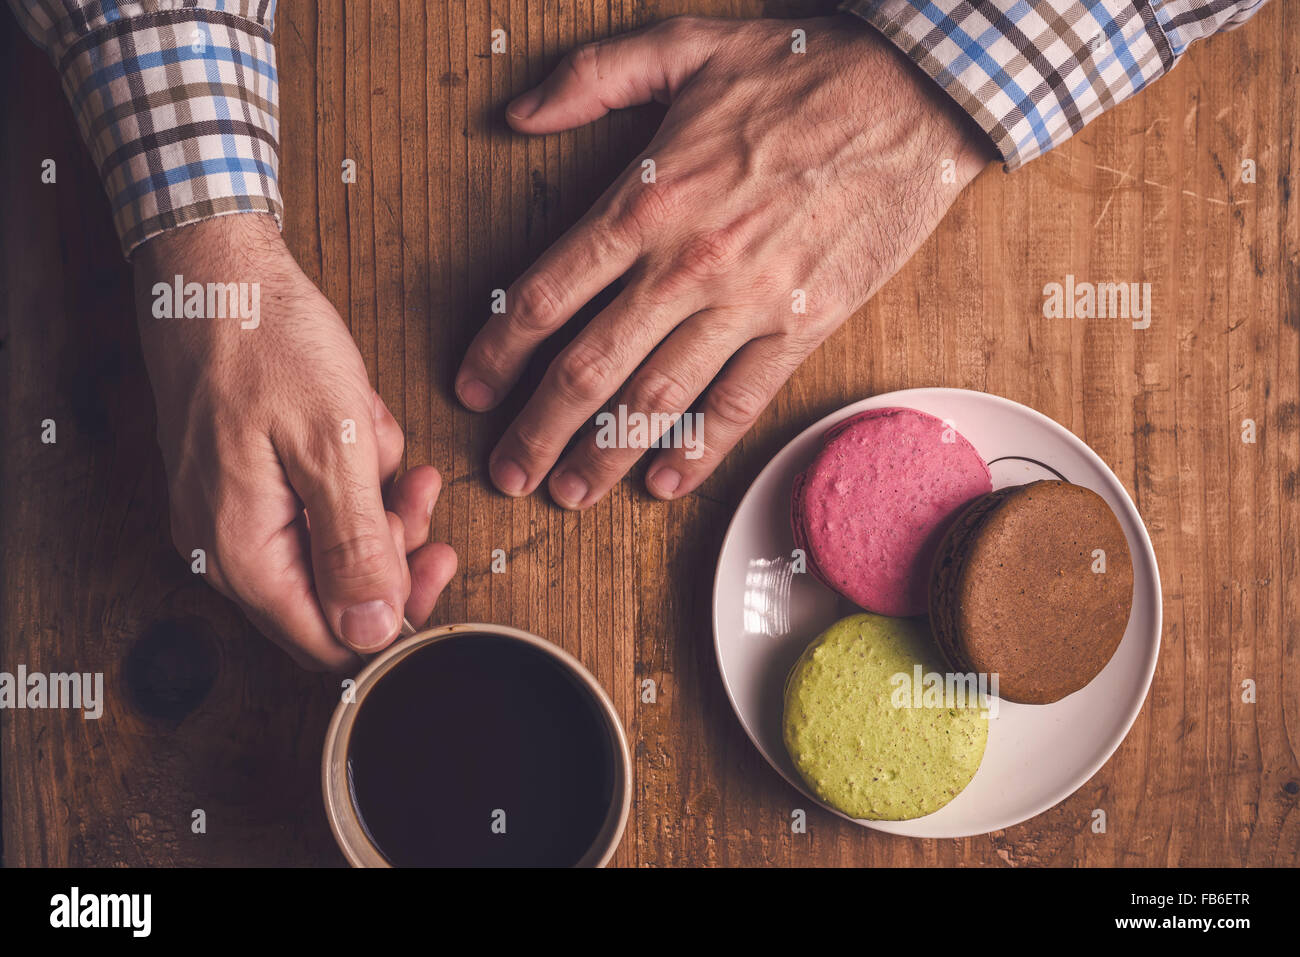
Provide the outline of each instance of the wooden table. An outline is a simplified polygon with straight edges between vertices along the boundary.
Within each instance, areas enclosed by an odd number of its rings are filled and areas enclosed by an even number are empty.
[[[1300,638],[1297,634],[1300,539],[1300,207],[1289,203],[1300,144],[1300,8],[1275,1],[1245,28],[1198,46],[1172,74],[1015,175],[991,168],[965,193],[915,259],[805,364],[724,466],[695,496],[667,505],[648,498],[637,476],[584,515],[564,514],[542,495],[514,502],[489,489],[485,457],[520,403],[484,417],[462,411],[451,396],[453,374],[490,298],[580,214],[648,139],[660,113],[637,109],[567,135],[528,140],[506,130],[501,109],[576,44],[688,9],[733,16],[815,13],[827,3],[610,0],[417,3],[290,0],[278,15],[286,237],[302,265],[350,322],[375,384],[406,428],[408,463],[434,462],[448,480],[433,523],[462,564],[433,621],[492,620],[546,634],[582,659],[612,694],[635,750],[635,806],[618,865],[1296,864],[1300,857]],[[1163,575],[1165,628],[1159,667],[1144,710],[1115,757],[1075,795],[1028,823],[975,839],[921,842],[871,832],[810,809],[807,834],[791,834],[790,809],[808,804],[766,764],[733,717],[714,662],[709,590],[720,541],[738,500],[769,456],[814,419],[868,394],[932,384],[991,391],[1037,408],[1083,437],[1117,473],[1147,521]],[[2,14],[4,306],[0,346],[4,454],[0,460],[0,669],[104,671],[109,703],[99,722],[61,711],[0,712],[0,790],[6,865],[339,864],[318,796],[319,750],[339,679],[301,673],[188,570],[169,544],[164,479],[131,311],[130,276],[118,253],[102,194],[49,65]],[[1044,319],[1042,287],[1067,276],[1151,282],[1155,321],[1141,332],[1124,322]],[[491,55],[490,32],[507,29],[510,53]],[[57,159],[57,185],[38,182],[44,157]],[[643,678],[658,683],[657,703],[639,702]],[[507,551],[508,572],[489,572],[495,548]],[[357,161],[357,183],[340,182],[344,158]],[[45,418],[57,421],[57,444],[39,440]],[[1093,808],[1107,810],[1106,834],[1091,831]],[[190,830],[196,808],[206,811],[206,834]],[[1243,419],[1255,421],[1257,442],[1242,442]],[[1240,181],[1245,159],[1256,163],[1256,183]],[[1242,702],[1244,680],[1256,682],[1257,702]]]

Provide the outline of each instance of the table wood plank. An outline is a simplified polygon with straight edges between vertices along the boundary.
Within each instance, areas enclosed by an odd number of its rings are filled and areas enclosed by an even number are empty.
[[[435,463],[445,478],[433,530],[457,549],[461,566],[432,621],[501,621],[543,634],[582,659],[613,696],[635,753],[635,807],[616,865],[1295,865],[1300,859],[1300,648],[1297,636],[1300,548],[1300,218],[1291,197],[1300,115],[1300,11],[1275,1],[1244,28],[1197,46],[1173,73],[1014,176],[992,167],[967,191],[909,265],[805,363],[716,475],[689,499],[667,505],[648,498],[637,473],[584,515],[564,514],[540,495],[514,502],[489,490],[485,457],[526,393],[485,417],[464,412],[450,393],[456,367],[491,299],[577,218],[652,136],[661,108],[631,110],[563,135],[529,139],[511,134],[501,118],[506,101],[543,77],[573,45],[681,12],[795,16],[825,4],[744,0],[460,0],[456,2],[297,0],[281,7],[275,36],[282,84],[282,169],[288,245],[351,326],[376,387],[405,426],[407,464]],[[974,839],[921,842],[860,829],[810,806],[763,761],[731,712],[712,652],[711,572],[732,511],[762,465],[809,422],[853,400],[894,389],[938,385],[987,390],[1030,405],[1072,429],[1114,469],[1147,521],[1161,569],[1165,622],[1161,659],[1146,706],[1116,756],[1072,797],[1023,825]],[[300,673],[178,559],[169,542],[163,473],[133,320],[129,272],[119,256],[102,194],[49,65],[6,15],[0,68],[5,149],[0,154],[4,316],[0,316],[0,488],[0,669],[104,671],[108,702],[99,722],[61,711],[0,712],[0,821],[6,865],[341,864],[321,812],[317,767],[339,679]],[[1043,319],[1042,285],[1066,277],[1152,283],[1153,325]],[[57,184],[38,184],[44,157],[57,159]],[[808,834],[790,833],[791,810],[807,808]],[[491,54],[491,31],[506,29],[508,53]],[[39,441],[45,418],[57,422],[57,444]],[[207,833],[191,833],[194,809],[207,812]],[[1090,829],[1096,808],[1107,812],[1106,834]],[[495,548],[508,557],[504,574],[490,571]],[[1257,182],[1242,182],[1242,161],[1255,161]],[[553,343],[524,380],[535,386]],[[1257,685],[1256,703],[1241,700],[1245,680]],[[356,162],[355,184],[340,177],[347,159]],[[1259,438],[1241,441],[1247,418]]]

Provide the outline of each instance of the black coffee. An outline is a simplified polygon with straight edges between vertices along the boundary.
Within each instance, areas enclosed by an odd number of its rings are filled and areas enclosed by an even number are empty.
[[[359,708],[348,745],[348,772],[353,805],[373,844],[391,864],[398,866],[573,866],[589,851],[614,799],[614,748],[601,711],[592,695],[551,656],[520,641],[484,634],[465,634],[440,639],[410,654],[375,684]]]

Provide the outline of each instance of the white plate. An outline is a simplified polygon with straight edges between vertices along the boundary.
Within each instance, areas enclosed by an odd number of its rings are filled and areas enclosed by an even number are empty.
[[[1134,584],[1133,608],[1123,641],[1104,670],[1083,689],[1052,705],[1025,705],[1001,701],[991,724],[985,756],[975,778],[952,802],[930,815],[902,822],[858,821],[878,830],[915,837],[948,838],[970,836],[1013,826],[1050,808],[1077,790],[1104,764],[1121,743],[1142,707],[1155,669],[1160,642],[1162,606],[1156,559],[1140,516],[1119,480],[1089,447],[1064,427],[1030,408],[998,396],[968,390],[929,388],[894,392],[854,403],[822,419],[795,438],[765,467],[741,501],[723,543],[715,579],[713,617],[716,651],[724,685],[740,722],[762,754],[792,784],[814,802],[785,751],[782,732],[783,686],[789,671],[808,643],[833,622],[861,610],[822,585],[811,573],[793,574],[790,499],[793,478],[813,460],[829,427],[864,410],[907,406],[949,421],[989,462],[995,489],[1045,478],[1062,478],[1094,490],[1108,502],[1124,529],[1132,557]]]

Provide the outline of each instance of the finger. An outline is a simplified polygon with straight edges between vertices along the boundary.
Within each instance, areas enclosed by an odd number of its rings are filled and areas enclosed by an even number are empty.
[[[581,46],[571,53],[542,84],[517,98],[507,108],[507,121],[519,132],[538,134],[555,132],[587,124],[613,110],[648,103],[653,99],[669,103],[675,93],[705,61],[712,50],[716,34],[710,21],[678,17],[639,31]]]
[[[385,496],[385,508],[400,518],[404,527],[403,553],[410,553],[428,541],[432,512],[441,488],[441,476],[434,467],[426,465],[407,470],[394,481]]]
[[[406,617],[417,627],[422,626],[430,616],[440,595],[455,575],[458,563],[455,551],[448,545],[441,543],[431,543],[416,550],[407,557],[410,568],[412,586],[406,607]]]
[[[317,672],[344,672],[353,670],[362,662],[358,655],[331,637],[328,645],[309,646],[302,643],[298,635],[285,631],[285,627],[292,627],[293,610],[288,607],[286,602],[264,607],[251,606],[235,597],[235,601],[258,632],[268,638],[291,658],[297,665],[305,670]]]
[[[506,291],[505,312],[491,315],[471,344],[458,373],[455,388],[460,402],[473,411],[484,411],[497,405],[517,382],[538,345],[567,323],[584,305],[633,266],[637,250],[631,238],[607,225],[601,202],[554,244]]]
[[[677,498],[695,489],[715,468],[753,424],[772,398],[811,349],[793,342],[785,334],[774,334],[752,341],[741,349],[706,392],[697,422],[701,433],[691,437],[680,446],[659,452],[647,471],[647,487],[652,494],[663,499]]]
[[[397,554],[400,568],[402,585],[401,589],[402,601],[398,608],[404,608],[406,602],[409,598],[411,587],[411,580],[404,541],[405,532],[402,520],[394,512],[386,512],[385,516],[387,520],[393,544]]]
[[[377,444],[371,415],[351,420],[353,441],[341,441],[333,423],[328,423],[312,438],[277,447],[291,484],[306,506],[310,525],[310,547],[317,597],[334,634],[345,644],[359,653],[374,652],[390,643],[398,635],[404,599],[402,549],[394,544],[381,495]]]
[[[583,437],[551,474],[548,486],[554,500],[565,508],[585,508],[600,500],[656,439],[668,443],[694,437],[693,421],[680,418],[734,354],[752,338],[752,331],[744,316],[711,308],[692,316],[670,335],[623,389],[611,422],[597,422],[597,430]],[[601,426],[627,423],[627,435]]]
[[[339,671],[351,669],[359,662],[357,656],[338,641],[324,616],[315,592],[310,567],[310,544],[305,518],[299,517],[296,521],[277,531],[266,542],[258,542],[249,530],[230,544],[219,547],[217,561],[219,574],[210,577],[210,581],[237,604],[256,628],[280,647],[301,667],[319,671]]]
[[[405,435],[400,425],[377,392],[373,392],[373,420],[378,448],[379,472],[382,484],[387,485],[394,477],[401,464],[404,447]]]
[[[549,367],[539,387],[501,439],[489,458],[489,471],[495,486],[508,495],[528,494],[534,490],[563,451],[570,438],[630,376],[647,354],[683,319],[697,310],[690,300],[657,303],[647,298],[639,286],[626,289],[582,331]]]

